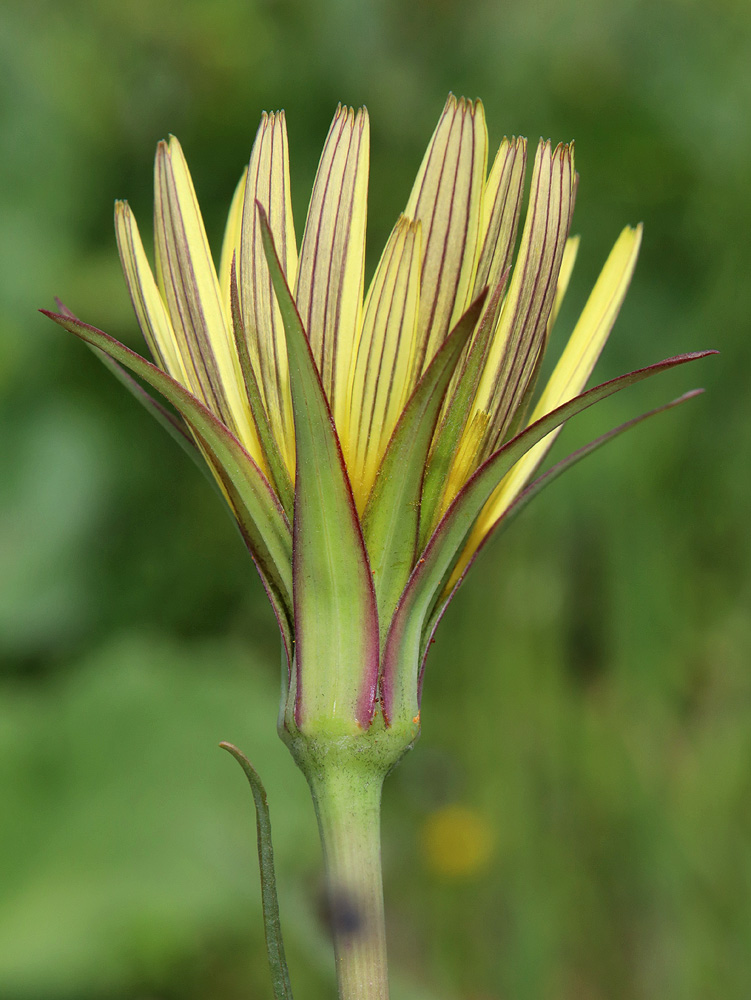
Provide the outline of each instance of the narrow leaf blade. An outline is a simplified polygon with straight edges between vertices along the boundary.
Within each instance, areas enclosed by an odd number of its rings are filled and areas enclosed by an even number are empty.
[[[193,439],[178,419],[156,400],[117,362],[98,348],[91,347],[92,352],[98,359],[147,411],[191,458],[202,471],[207,474],[206,464],[202,459]]]
[[[219,746],[229,752],[241,766],[251,788],[257,817],[257,837],[263,916],[268,959],[271,973],[275,1000],[293,1000],[281,928],[275,873],[270,818],[266,792],[259,776],[245,755],[231,743],[221,742]]]
[[[192,438],[183,423],[151,396],[129,372],[102,350],[89,344],[90,349],[94,355],[153,417],[191,459],[216,489],[216,482],[210,474]],[[61,315],[80,322],[79,318],[56,296],[55,301]]]
[[[540,492],[568,469],[615,438],[653,417],[676,407],[703,394],[704,389],[694,389],[663,405],[646,412],[616,427],[568,455],[530,483],[503,512],[489,529],[480,544],[460,571],[453,574],[435,607],[424,630],[422,659],[423,664],[429,641],[446,609],[476,558],[492,536],[505,529]]]

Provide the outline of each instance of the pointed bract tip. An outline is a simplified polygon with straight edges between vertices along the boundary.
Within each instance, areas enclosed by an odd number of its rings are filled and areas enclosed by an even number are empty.
[[[478,98],[474,100],[463,96],[457,97],[450,91],[444,108],[443,115],[450,111],[457,112],[462,115],[469,114],[472,118],[477,113],[484,118],[484,106],[481,100]]]
[[[262,118],[261,125],[268,125],[272,127],[278,122],[284,122],[285,115],[283,110],[277,109],[277,110],[268,112],[264,111],[262,114]]]
[[[333,119],[332,126],[339,124],[341,128],[349,124],[351,127],[360,126],[361,129],[369,120],[368,110],[364,104],[356,109],[352,106],[346,105],[339,102]]]
[[[394,229],[400,232],[405,231],[411,231],[416,233],[421,231],[422,225],[421,220],[412,218],[404,213],[401,213]]]
[[[337,107],[336,113],[334,117],[334,122],[343,125],[354,122],[355,113],[353,107],[340,102]]]
[[[255,204],[259,219],[261,221],[262,225],[268,228],[268,216],[266,211],[263,205],[259,199],[255,199]]]
[[[176,136],[170,133],[168,139],[168,149],[171,156],[176,154],[176,155],[185,158],[181,144]]]
[[[559,159],[563,161],[567,159],[573,164],[574,152],[574,146],[573,142],[567,143],[563,142],[559,142],[556,146],[552,153],[553,160]],[[546,145],[548,149],[552,149],[552,144],[551,140],[547,140]]]
[[[71,309],[66,306],[60,298],[55,296],[54,301],[59,311],[59,314],[66,318],[73,319],[77,318]],[[53,314],[47,314],[51,316]]]

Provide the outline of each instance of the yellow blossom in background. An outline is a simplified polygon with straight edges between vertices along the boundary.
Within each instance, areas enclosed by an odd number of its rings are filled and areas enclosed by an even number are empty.
[[[491,823],[477,810],[458,803],[453,803],[435,810],[426,817],[420,833],[420,845],[422,858],[427,868],[436,875],[448,879],[468,878],[479,874],[487,868],[491,861],[495,842],[495,835]]]

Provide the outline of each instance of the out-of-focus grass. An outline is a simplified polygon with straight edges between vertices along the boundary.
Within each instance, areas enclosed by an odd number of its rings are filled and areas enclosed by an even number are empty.
[[[584,242],[560,326],[567,332],[622,224],[645,221],[645,241],[633,287],[599,370],[603,378],[681,350],[717,346],[723,355],[618,397],[566,430],[561,449],[697,383],[708,395],[599,453],[556,485],[485,553],[442,625],[428,665],[421,743],[387,785],[384,828],[387,901],[397,997],[745,1000],[751,993],[751,708],[748,496],[751,485],[749,404],[751,81],[751,11],[742,2],[605,2],[324,2],[38,0],[5,5],[0,24],[0,796],[0,996],[9,1000],[199,1000],[269,995],[258,907],[251,803],[239,771],[213,747],[232,738],[255,760],[269,788],[293,978],[300,996],[332,995],[331,961],[319,909],[319,855],[306,789],[275,734],[278,652],[271,612],[229,520],[196,471],[84,349],[34,313],[58,293],[82,316],[137,346],[140,342],[120,276],[110,221],[113,197],[129,197],[148,240],[151,161],[156,140],[174,131],[186,149],[214,245],[262,109],[287,108],[297,229],[335,102],[368,103],[372,121],[370,269],[401,207],[448,89],[484,98],[493,142],[505,132],[576,140],[580,185],[574,227]],[[442,864],[440,850],[466,853],[463,864]]]

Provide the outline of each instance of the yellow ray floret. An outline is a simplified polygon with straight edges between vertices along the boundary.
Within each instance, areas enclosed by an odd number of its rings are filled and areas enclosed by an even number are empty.
[[[200,392],[199,380],[186,343],[180,344],[175,336],[171,321],[148,262],[135,219],[127,202],[115,202],[115,228],[118,247],[128,289],[140,327],[152,354],[164,370],[195,394]]]
[[[557,284],[555,297],[547,324],[547,332],[549,336],[557,318],[568,288],[580,245],[580,236],[569,237],[566,243]]]
[[[539,144],[532,179],[530,201],[516,263],[475,401],[475,410],[489,413],[490,421],[478,458],[482,460],[498,447],[523,397],[544,345],[547,318],[552,307],[572,212],[575,179],[572,148],[560,145],[554,152],[547,142]]]
[[[626,227],[619,236],[603,268],[564,350],[529,419],[530,424],[576,396],[583,390],[610,333],[622,305],[635,267],[641,241],[642,225],[635,228]],[[473,529],[447,588],[454,586],[479,546],[530,479],[559,433],[560,427],[530,449],[508,474],[489,501]]]
[[[498,150],[485,186],[483,196],[483,215],[480,237],[480,251],[474,288],[474,295],[487,286],[494,290],[511,261],[516,237],[522,202],[526,161],[526,140],[522,138],[504,139]]]
[[[420,296],[421,224],[402,216],[390,237],[370,287],[364,310],[363,324],[355,358],[350,406],[349,435],[345,453],[358,509],[363,508],[394,427],[407,401],[411,387],[415,348],[415,335]]]
[[[293,284],[297,269],[297,254],[290,193],[288,145],[284,112],[263,116],[251,153],[247,176],[238,251],[237,274],[240,302],[249,354],[258,381],[270,424],[290,475],[294,478],[294,432],[284,329],[263,250],[257,204],[261,205],[267,214],[282,268],[289,284]]]
[[[296,300],[337,426],[346,437],[348,391],[352,369],[352,360],[361,319],[365,250],[366,210],[369,155],[369,121],[366,109],[355,111],[340,106],[328,134],[315,180],[301,246],[296,289]]]
[[[238,357],[223,305],[217,277],[190,175],[179,143],[173,138],[158,147],[155,174],[155,244],[157,279],[178,342],[189,351],[201,389],[200,396],[248,449],[261,456],[247,398],[244,392]]]
[[[478,243],[482,212],[482,195],[487,164],[487,135],[483,105],[450,96],[424,158],[405,210],[406,216],[422,222],[423,254],[421,276],[421,299],[418,321],[415,378],[419,377],[469,303],[477,264]]]
[[[232,321],[230,299],[230,279],[232,264],[239,255],[240,238],[247,174],[247,166],[243,172],[234,192],[227,219],[220,257],[219,274],[218,273],[222,302],[225,310],[226,320],[229,325]]]

